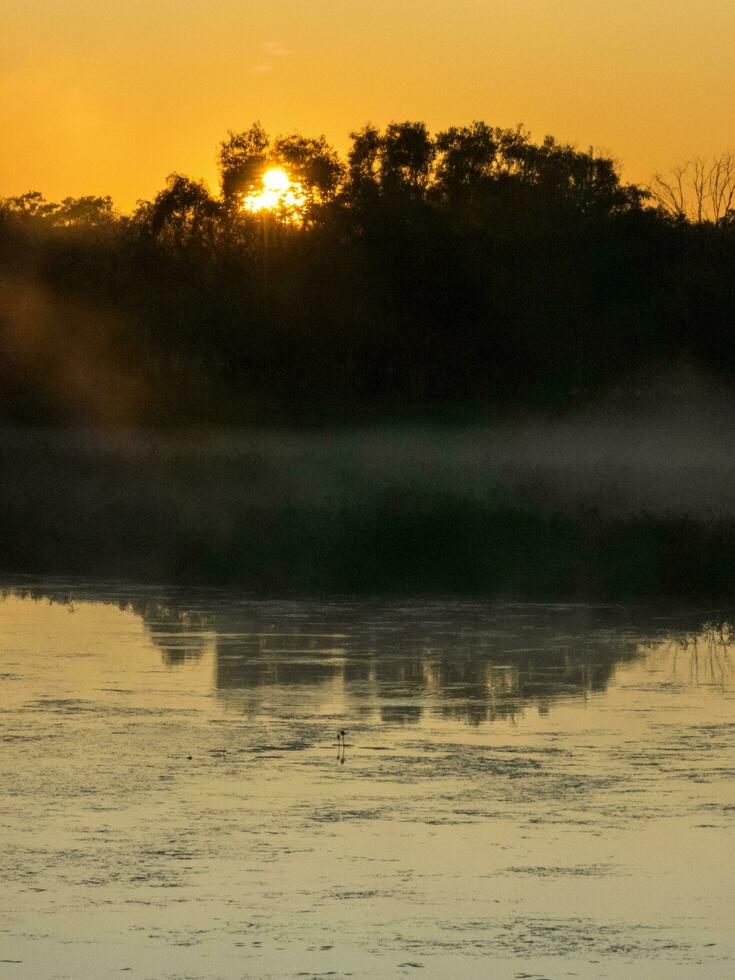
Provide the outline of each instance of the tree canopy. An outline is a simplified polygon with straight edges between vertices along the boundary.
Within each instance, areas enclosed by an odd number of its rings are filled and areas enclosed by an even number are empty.
[[[85,196],[50,203],[38,190],[0,200],[0,290],[12,283],[17,302],[0,307],[0,386],[6,418],[53,419],[75,412],[45,388],[23,344],[42,328],[74,344],[89,343],[92,322],[119,356],[138,393],[136,411],[143,421],[305,421],[338,416],[378,418],[402,412],[431,416],[464,412],[474,415],[521,406],[563,409],[606,392],[638,390],[640,374],[663,362],[694,362],[729,383],[735,380],[735,354],[728,342],[735,315],[735,221],[727,155],[695,174],[694,207],[684,186],[660,178],[647,188],[625,182],[611,157],[546,138],[536,142],[524,127],[501,128],[479,120],[432,134],[422,122],[406,121],[355,129],[343,160],[323,135],[269,135],[260,123],[227,134],[218,147],[219,189],[188,175],[173,172],[158,195],[122,216],[109,197]],[[247,208],[247,201],[274,167],[299,190],[287,221],[265,208]],[[63,363],[67,344],[54,345]]]

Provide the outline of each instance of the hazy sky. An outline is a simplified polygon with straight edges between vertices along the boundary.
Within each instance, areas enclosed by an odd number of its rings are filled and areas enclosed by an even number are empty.
[[[620,161],[627,179],[643,180],[696,152],[705,155],[735,146],[735,0],[269,0],[0,0],[0,197],[38,188],[51,198],[88,193],[110,193],[125,210],[139,197],[152,197],[173,169],[216,183],[215,148],[228,129],[244,129],[257,118],[272,132],[324,133],[340,150],[346,147],[350,130],[369,122],[422,118],[434,129],[482,118],[497,126],[524,122],[538,138],[549,132],[563,140],[607,150]]]

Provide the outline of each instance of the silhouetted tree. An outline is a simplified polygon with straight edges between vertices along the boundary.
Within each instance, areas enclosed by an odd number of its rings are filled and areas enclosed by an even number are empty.
[[[302,184],[313,203],[321,203],[334,199],[344,169],[336,153],[323,136],[316,138],[309,138],[296,134],[285,136],[278,136],[273,145],[273,155],[275,160],[284,165],[292,179]]]
[[[116,213],[109,197],[84,196],[51,203],[39,191],[0,200],[0,290],[15,282],[16,312],[29,318],[20,333],[0,307],[0,386],[6,418],[52,419],[54,410],[36,374],[11,370],[3,354],[45,316],[37,299],[61,312],[52,321],[62,349],[86,345],[92,323],[112,322],[115,353],[131,376],[145,378],[147,420],[296,421],[340,415],[367,418],[407,411],[425,416],[535,406],[561,408],[627,384],[654,364],[685,358],[735,385],[735,349],[729,341],[735,314],[732,168],[726,156],[696,174],[701,211],[674,197],[671,208],[622,179],[613,159],[548,138],[538,142],[522,126],[500,129],[480,120],[431,135],[422,122],[393,122],[382,131],[371,124],[353,132],[345,166],[326,140],[293,133],[271,139],[260,124],[228,136],[219,147],[221,193],[214,197],[203,182],[175,173],[152,201],[141,201],[131,217]],[[306,205],[286,213],[247,213],[242,196],[261,189],[265,169],[281,165],[306,193]]]
[[[57,212],[59,205],[46,200],[42,193],[38,191],[29,191],[22,195],[3,199],[2,206],[7,213],[17,218],[22,218],[34,220],[51,218]]]
[[[685,220],[718,222],[730,220],[735,210],[735,152],[729,151],[707,160],[697,157],[678,165],[667,175],[656,175],[652,180],[649,190],[658,207],[666,214],[676,219]]]
[[[493,179],[493,173],[499,148],[499,142],[495,131],[484,122],[473,122],[470,126],[454,127],[437,134],[436,147],[439,155],[436,176],[439,187],[452,203],[468,193],[472,194]]]
[[[381,159],[381,179],[383,187],[386,191],[406,190],[415,195],[420,196],[425,192],[429,184],[436,147],[424,123],[407,121],[400,123],[389,123],[384,136]]]
[[[539,147],[528,142],[524,151],[525,162],[524,175],[540,188],[549,199],[555,198],[571,206],[581,214],[607,214],[640,204],[642,192],[637,188],[623,185],[611,159],[594,155],[592,148],[586,152],[579,151],[571,145],[558,144],[552,136],[547,136]]]
[[[348,153],[348,167],[349,183],[354,193],[373,192],[379,185],[381,161],[383,150],[383,138],[379,130],[369,123],[361,130],[350,132],[352,145]]]
[[[94,196],[85,196],[77,198],[68,197],[63,199],[61,203],[53,214],[53,223],[57,226],[69,228],[98,228],[102,226],[109,226],[116,220],[116,214],[111,196],[102,197]]]
[[[270,146],[269,136],[259,122],[255,122],[249,129],[238,133],[229,131],[227,139],[219,145],[218,160],[222,195],[226,204],[231,207],[239,204],[239,199],[253,187],[261,175],[267,160]]]
[[[204,183],[179,174],[171,174],[167,180],[167,187],[157,195],[150,207],[139,206],[138,217],[147,223],[153,236],[159,240],[177,248],[194,245],[215,247],[217,231],[217,221],[221,213],[221,205],[212,198]]]

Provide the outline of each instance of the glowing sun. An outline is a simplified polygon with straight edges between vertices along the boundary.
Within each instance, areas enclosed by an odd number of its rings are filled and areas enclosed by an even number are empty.
[[[258,185],[248,194],[243,196],[242,206],[243,210],[255,214],[265,211],[275,212],[282,220],[293,222],[301,222],[307,199],[303,186],[300,182],[292,180],[283,168],[275,167],[267,170],[262,176]]]

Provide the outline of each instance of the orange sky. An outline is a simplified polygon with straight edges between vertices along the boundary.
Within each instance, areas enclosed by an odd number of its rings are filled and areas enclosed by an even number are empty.
[[[124,210],[158,190],[173,169],[216,183],[215,151],[228,129],[244,129],[257,118],[272,132],[324,133],[340,149],[346,148],[348,131],[368,122],[422,118],[434,129],[482,118],[497,126],[524,122],[538,138],[549,132],[563,140],[607,150],[621,162],[626,178],[640,181],[695,153],[705,155],[735,147],[735,0],[351,0],[0,0],[0,197],[39,188],[51,199],[87,193],[110,193]]]

